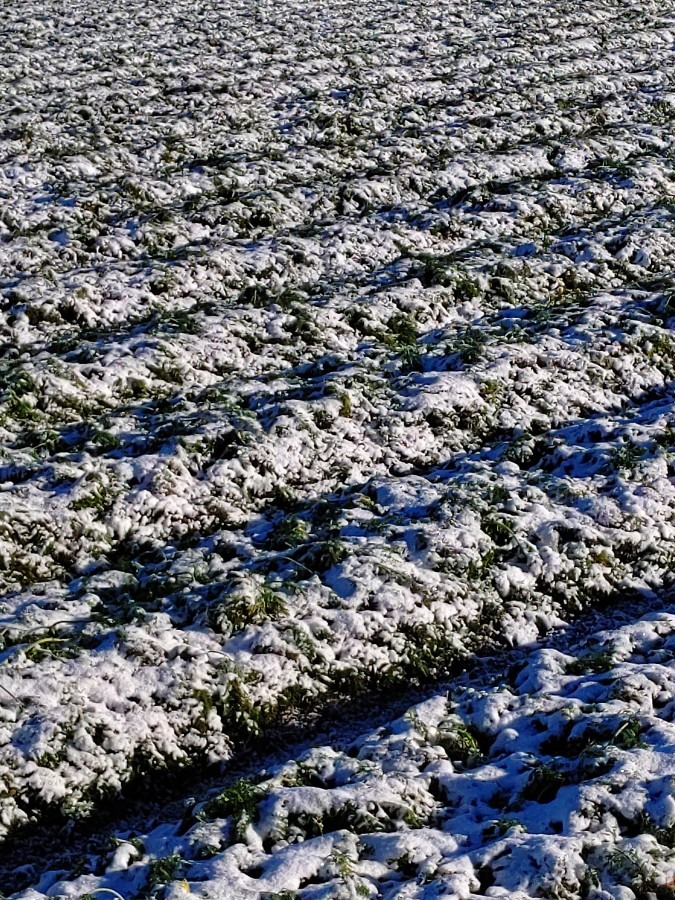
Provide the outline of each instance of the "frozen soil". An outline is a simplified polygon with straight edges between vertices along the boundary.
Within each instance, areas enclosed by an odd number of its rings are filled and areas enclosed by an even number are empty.
[[[59,814],[83,820],[133,783],[229,760],[237,748],[307,710],[373,689],[431,683],[487,642],[526,647],[588,608],[634,594],[656,599],[671,588],[675,540],[674,281],[675,159],[672,10],[656,2],[370,2],[101,2],[4,4],[1,22],[0,253],[0,838]],[[456,893],[524,890],[524,896],[588,896],[580,825],[563,812],[586,775],[583,743],[550,774],[563,831],[528,812],[501,865],[462,850],[460,824],[437,824],[434,804],[456,805],[437,754],[437,783],[397,748],[396,731],[381,740],[370,786],[354,788],[357,813],[333,820],[307,785],[289,801],[324,824],[278,830],[277,806],[228,826],[240,841],[204,864],[170,891],[297,891],[304,898],[373,894],[394,836],[379,837],[364,883],[341,871],[312,885],[282,884],[302,836],[325,862],[345,828],[355,848],[371,812],[357,805],[370,790],[386,835],[423,828],[442,859],[461,860],[462,872],[433,871],[431,882]],[[538,754],[541,743],[509,720],[534,704],[546,735],[567,740],[555,691],[594,727],[582,677],[544,649],[530,664],[552,668],[550,692],[533,681],[502,714],[503,746],[462,700],[431,699],[403,729],[402,745],[436,746],[453,722],[477,742],[467,773],[466,841],[478,842],[494,753]],[[656,739],[641,749],[645,709],[605,695],[598,742],[624,755],[642,776],[661,763]],[[559,853],[568,869],[512,887],[536,834],[542,860]],[[337,750],[321,790],[349,797],[356,758]],[[516,794],[502,804],[542,804],[510,761],[503,784]],[[647,639],[644,661],[627,652],[611,680],[662,665]],[[149,891],[147,869],[130,854],[128,892]],[[67,880],[45,892],[88,892],[87,882]],[[400,897],[412,896],[430,869],[417,871]],[[643,891],[666,892],[659,867]],[[260,869],[255,888],[236,873]],[[386,787],[388,771],[400,772],[401,786]]]

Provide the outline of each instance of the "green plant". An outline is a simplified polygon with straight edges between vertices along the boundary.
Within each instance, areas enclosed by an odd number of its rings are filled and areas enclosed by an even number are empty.
[[[367,310],[364,310],[362,307],[358,306],[349,310],[346,314],[346,319],[349,326],[360,334],[364,336],[371,330],[370,319]]]
[[[283,892],[265,893],[261,894],[261,900],[298,900],[299,894],[296,892],[288,890],[281,891]]]
[[[643,727],[638,718],[634,716],[630,716],[622,722],[618,729],[614,733],[610,742],[621,749],[630,750],[639,747],[644,747],[645,745],[641,738]]]
[[[633,828],[637,834],[649,834],[653,836],[660,845],[667,847],[671,849],[675,848],[675,824],[664,826],[660,825],[647,813],[643,811],[638,815],[634,821]]]
[[[271,540],[272,546],[278,549],[293,548],[306,541],[310,531],[309,525],[303,520],[296,516],[289,516],[280,523],[274,530]]]
[[[627,881],[637,900],[651,900],[656,897],[660,900],[665,900],[675,896],[675,892],[670,886],[656,885],[654,878],[654,869],[647,860],[641,859],[637,851],[630,847],[627,851],[617,847],[608,855],[608,869],[620,883]]]
[[[24,653],[27,659],[34,661],[38,661],[45,658],[75,658],[78,653],[76,636],[69,638],[61,638],[53,636],[43,636],[33,641],[24,647]]]
[[[197,335],[200,331],[200,324],[196,316],[194,308],[187,310],[173,310],[163,315],[151,333],[172,332],[176,332]]]
[[[465,570],[468,578],[473,581],[482,581],[489,577],[495,562],[495,554],[492,549],[481,556],[480,561],[470,560],[468,563]]]
[[[385,343],[398,354],[403,372],[417,371],[421,369],[420,353],[417,347],[417,330],[414,320],[405,314],[397,313],[390,318],[387,324],[389,332],[384,338]]]
[[[28,429],[22,432],[17,442],[19,446],[29,447],[35,452],[36,456],[42,455],[49,456],[56,450],[60,443],[61,437],[57,431],[50,429]]]
[[[337,538],[331,538],[326,540],[313,542],[304,549],[300,559],[303,566],[312,572],[321,573],[342,562],[348,555],[348,551],[344,543]]]
[[[352,871],[353,862],[349,854],[343,851],[338,848],[334,848],[331,854],[331,857],[339,872],[344,877],[350,875]]]
[[[673,350],[673,340],[670,336],[659,333],[651,333],[645,336],[645,340],[641,344],[650,359],[661,357],[672,358]]]
[[[109,839],[109,847],[116,848],[123,845],[132,845],[136,851],[138,856],[142,856],[145,850],[143,842],[140,838],[136,836],[129,838],[120,838],[112,834]]]
[[[115,435],[109,432],[100,430],[95,430],[90,438],[91,442],[104,451],[108,451],[116,449],[121,446],[121,440]]]
[[[402,372],[406,373],[413,372],[422,371],[422,365],[420,353],[417,347],[405,346],[401,350],[399,354],[399,358]]]
[[[20,421],[28,421],[33,422],[40,421],[42,417],[40,413],[36,410],[32,403],[22,397],[10,393],[6,408],[9,415]]]
[[[455,281],[453,272],[451,266],[451,257],[447,256],[435,256],[428,254],[421,254],[420,259],[422,264],[416,274],[422,283],[424,287],[449,287],[453,285]]]
[[[412,683],[417,684],[424,683],[436,678],[442,673],[447,671],[452,664],[457,660],[459,654],[455,643],[448,640],[448,635],[441,629],[430,625],[404,626],[399,629],[406,639],[405,649],[406,659],[403,665],[401,676]]]
[[[102,485],[97,485],[92,492],[81,497],[72,504],[73,510],[93,509],[100,513],[107,511],[112,504],[112,498],[107,489]]]
[[[486,494],[486,498],[490,506],[502,506],[510,499],[511,495],[508,489],[501,483],[495,483],[489,487]]]
[[[291,313],[294,319],[286,326],[293,336],[301,338],[307,342],[315,339],[317,335],[317,329],[309,308],[299,303],[293,303]]]
[[[640,461],[645,455],[646,449],[631,442],[628,442],[613,451],[613,462],[616,469],[620,471],[634,471]]]
[[[572,675],[578,675],[603,672],[607,671],[613,667],[616,660],[614,648],[607,648],[601,650],[593,651],[579,657],[566,665],[566,673]]]
[[[503,547],[510,543],[511,540],[514,536],[514,532],[504,517],[493,514],[486,517],[481,523],[481,528],[483,532],[489,536],[498,547]]]
[[[508,817],[501,817],[494,820],[484,829],[483,834],[484,840],[495,836],[500,837],[504,835],[513,828],[517,828],[525,832],[525,828],[519,819]]]
[[[183,861],[180,855],[176,854],[169,856],[155,859],[150,863],[147,882],[150,887],[167,884],[176,878]]]
[[[400,856],[390,861],[393,864],[396,871],[400,872],[405,879],[411,879],[416,877],[418,872],[419,867],[407,851]]]
[[[448,729],[442,729],[437,738],[437,743],[444,748],[452,760],[458,760],[467,765],[478,765],[484,758],[475,735],[463,722],[452,723]]]
[[[552,763],[544,763],[536,766],[532,771],[524,788],[521,793],[521,799],[533,801],[539,803],[547,803],[555,799],[559,789],[569,782],[569,775],[557,765]]]
[[[484,331],[474,327],[469,327],[459,336],[453,347],[449,348],[450,352],[458,353],[463,363],[467,365],[471,365],[479,361],[482,357],[484,348],[487,342],[487,337]]]
[[[466,275],[460,275],[453,284],[453,293],[455,298],[461,302],[465,302],[480,296],[480,286],[472,279]]]
[[[38,388],[35,379],[28,373],[24,370],[19,370],[15,376],[7,376],[7,382],[11,393],[16,397],[22,397],[27,394],[32,394],[37,392]]]
[[[485,381],[480,384],[480,390],[482,398],[488,403],[495,404],[500,400],[504,391],[504,387],[500,381],[490,379]]]
[[[299,652],[306,656],[311,663],[317,660],[317,646],[314,640],[301,628],[297,625],[291,625],[290,632],[293,643]]]
[[[273,591],[271,587],[264,585],[253,598],[245,595],[235,596],[223,608],[224,615],[236,632],[252,624],[257,624],[286,615],[287,608],[283,598]]]
[[[386,324],[390,333],[389,342],[393,347],[399,350],[406,347],[415,347],[417,340],[417,329],[414,320],[405,314],[397,313],[392,316]]]
[[[330,429],[334,421],[333,417],[326,409],[318,409],[313,414],[314,421],[318,428],[325,430]]]
[[[259,802],[265,796],[265,790],[250,779],[242,778],[231,785],[214,798],[206,802],[199,816],[208,819],[228,817],[232,818],[235,834],[239,840],[243,840],[248,826],[257,819]]]
[[[539,462],[546,451],[548,446],[545,438],[541,437],[536,437],[528,433],[525,433],[511,442],[506,449],[504,456],[506,460],[517,463],[521,467],[528,466],[532,466]]]
[[[225,700],[219,707],[219,712],[225,732],[230,735],[248,738],[260,735],[264,725],[270,714],[270,710],[260,703],[253,703],[245,687],[241,677],[233,673],[228,683]]]

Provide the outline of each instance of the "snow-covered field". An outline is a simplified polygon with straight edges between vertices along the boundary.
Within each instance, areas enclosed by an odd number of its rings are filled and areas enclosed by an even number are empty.
[[[41,900],[45,895],[77,898],[116,889],[123,896],[158,896],[162,885],[164,898],[322,900],[504,897],[611,900],[670,898],[675,894],[675,612],[671,609],[598,634],[573,648],[528,650],[501,676],[434,695],[396,719],[343,746],[320,745],[290,762],[236,781],[202,801],[190,800],[181,821],[166,822],[145,834],[127,830],[115,835],[106,851],[81,860],[78,872],[47,872],[35,890],[21,893],[22,900]]]
[[[197,824],[171,825],[73,871],[45,876],[20,858],[2,862],[12,891],[20,884],[24,900],[113,886],[126,897],[296,898],[483,896],[675,898],[670,743],[675,621],[672,609],[634,624],[612,622],[612,609],[632,596],[667,605],[675,556],[675,277],[675,13],[668,2],[471,0],[219,2],[3,0],[0,21],[0,833],[14,848],[47,822],[82,820],[116,798],[227,760],[242,746],[261,747],[282,723],[303,721],[335,701],[391,696],[411,685],[436,684],[483,646],[523,648],[523,672],[427,700],[401,719],[347,747],[321,748],[252,782],[230,784],[220,801],[194,799]],[[598,605],[607,611],[602,653],[547,650],[549,631]]]

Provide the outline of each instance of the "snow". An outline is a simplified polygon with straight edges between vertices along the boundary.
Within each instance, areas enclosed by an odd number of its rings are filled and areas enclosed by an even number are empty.
[[[14,4],[4,11],[0,181],[0,840],[61,815],[86,818],[108,797],[129,790],[136,773],[222,763],[284,721],[373,688],[433,684],[476,651],[497,646],[526,654],[527,664],[510,687],[489,684],[444,707],[438,696],[413,714],[431,719],[378,739],[367,772],[336,748],[347,782],[271,786],[264,819],[215,835],[213,863],[192,859],[185,834],[170,833],[161,850],[116,850],[110,884],[99,872],[7,875],[26,897],[82,896],[98,885],[141,897],[153,857],[181,857],[165,896],[243,897],[296,891],[303,899],[334,896],[624,896],[670,891],[669,804],[670,613],[627,624],[613,614],[628,597],[667,603],[673,564],[673,168],[672,15],[662,3],[488,3],[369,3],[173,3],[55,4]],[[553,739],[604,715],[604,736],[580,753],[581,781],[571,782],[574,754],[560,761],[554,813],[533,794],[513,813],[520,823],[486,841],[494,794],[520,796]],[[600,603],[608,620],[598,646],[612,646],[611,682],[568,672],[573,660],[547,645],[547,635]],[[449,715],[493,741],[489,759],[467,768],[431,736]],[[339,822],[330,832],[312,834],[311,817]],[[647,749],[620,736],[634,730],[637,716]]]
[[[166,896],[240,897],[290,891],[304,897],[337,896],[428,897],[444,893],[459,897],[504,896],[536,897],[565,890],[572,896],[634,896],[640,885],[656,892],[673,878],[672,826],[675,822],[672,711],[675,700],[675,611],[668,609],[586,637],[559,635],[552,640],[561,647],[520,650],[516,676],[504,681],[502,656],[495,657],[482,676],[468,675],[409,709],[403,716],[346,743],[337,736],[333,745],[317,746],[288,761],[233,784],[190,807],[187,819],[117,839],[115,849],[97,860],[102,873],[61,880],[16,895],[21,900],[50,896],[79,896],[94,889],[113,889],[128,897],[151,886],[153,860],[175,860],[175,874],[165,889]],[[252,791],[253,805],[236,803],[243,790]],[[616,663],[588,648],[610,648]]]

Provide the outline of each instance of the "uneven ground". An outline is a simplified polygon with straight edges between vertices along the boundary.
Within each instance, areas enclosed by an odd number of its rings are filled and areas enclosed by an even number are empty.
[[[667,2],[415,2],[108,2],[0,1],[0,644],[0,835],[15,849],[2,871],[24,900],[115,887],[127,897],[296,898],[483,896],[589,898],[674,897],[675,816],[668,745],[673,692],[672,609],[617,624],[611,610],[630,596],[667,603],[675,551],[675,411],[673,404],[675,297],[675,16]],[[229,786],[220,799],[191,798],[192,821],[120,844],[109,859],[85,857],[79,870],[45,874],[16,855],[17,837],[59,819],[82,821],[116,799],[228,760],[237,749],[336,700],[436,682],[483,645],[526,648],[523,673],[475,681],[456,697],[435,696],[373,738],[311,751],[307,759]],[[549,630],[598,605],[607,611],[597,649],[547,650]]]

